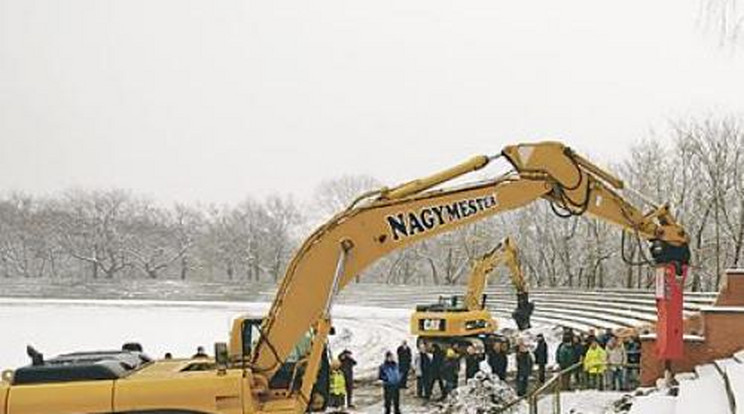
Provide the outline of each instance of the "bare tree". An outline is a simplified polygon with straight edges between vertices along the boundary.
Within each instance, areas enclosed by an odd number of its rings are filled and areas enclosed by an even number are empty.
[[[0,201],[0,264],[3,274],[7,277],[17,274],[26,277],[32,277],[57,276],[57,266],[60,260],[60,251],[52,241],[50,236],[54,228],[54,217],[45,206],[44,202],[25,195],[16,193],[5,199]]]
[[[127,238],[129,242],[126,249],[133,261],[148,278],[158,278],[161,273],[174,263],[181,260],[190,246],[190,241],[180,239],[178,218],[169,210],[154,208],[149,203],[139,203],[133,217],[128,220],[126,230],[132,236]]]
[[[201,241],[201,238],[205,231],[204,229],[205,225],[204,213],[198,209],[181,204],[174,205],[174,226],[177,249],[182,251],[179,262],[179,278],[183,280],[187,279],[187,275],[199,266],[199,261],[194,251],[194,245]]]
[[[97,278],[101,270],[107,278],[113,278],[116,274],[132,265],[126,247],[131,244],[130,235],[126,233],[124,228],[127,217],[131,215],[134,207],[134,200],[128,193],[116,190],[109,191],[86,193],[78,191],[73,191],[66,194],[61,206],[63,219],[60,225],[59,241],[65,252],[75,259],[89,264],[92,278]]]
[[[345,175],[338,178],[322,181],[314,191],[312,206],[316,214],[312,219],[316,221],[327,219],[346,208],[355,198],[366,192],[383,187],[375,178],[364,175]]]
[[[714,287],[718,289],[725,262],[735,262],[740,251],[741,239],[738,234],[742,224],[738,218],[739,202],[736,189],[739,185],[736,175],[739,168],[737,164],[741,158],[741,145],[743,132],[738,121],[733,118],[711,118],[700,121],[694,120],[676,124],[675,129],[679,145],[685,148],[690,157],[690,162],[699,165],[698,170],[703,173],[697,177],[697,185],[700,189],[700,196],[709,201],[709,205],[705,209],[704,219],[712,225],[711,241],[712,249],[707,249],[713,258],[712,279],[715,280]],[[702,250],[706,247],[702,240],[704,233],[698,234],[698,248]],[[727,236],[732,240],[723,240]]]
[[[277,196],[272,196],[267,199],[264,207],[266,211],[265,233],[267,237],[264,241],[266,245],[267,255],[270,257],[269,272],[272,279],[275,283],[283,273],[298,235],[292,233],[294,229],[299,227],[303,222],[304,218],[299,208],[292,198],[281,198]]]

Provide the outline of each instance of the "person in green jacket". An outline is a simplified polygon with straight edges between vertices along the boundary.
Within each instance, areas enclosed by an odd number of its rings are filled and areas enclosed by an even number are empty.
[[[584,370],[587,374],[590,388],[594,388],[599,390],[603,390],[604,386],[603,382],[604,374],[607,368],[607,356],[606,352],[598,343],[596,339],[592,339],[588,350],[584,358]]]
[[[334,360],[331,365],[329,393],[330,393],[330,406],[337,409],[342,409],[345,407],[346,397],[346,385],[345,378],[341,369],[341,364],[339,360]]]
[[[556,351],[556,361],[558,364],[561,371],[565,370],[574,365],[575,353],[572,335],[564,335],[562,343],[558,347]],[[571,378],[571,373],[561,376],[561,386],[563,390],[570,390],[571,386],[570,382]]]

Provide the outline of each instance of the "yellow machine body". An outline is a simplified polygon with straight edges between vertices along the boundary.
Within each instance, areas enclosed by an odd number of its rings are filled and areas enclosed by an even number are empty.
[[[308,402],[295,398],[288,398],[290,392],[271,390],[268,383],[252,376],[252,371],[244,364],[259,338],[254,336],[263,322],[263,317],[241,316],[233,320],[229,344],[226,344],[227,358],[219,363],[213,358],[167,359],[148,362],[118,378],[108,379],[73,380],[54,382],[26,383],[11,385],[14,381],[14,373],[10,371],[3,372],[3,380],[0,384],[0,414],[34,414],[161,413],[175,414],[188,413],[240,414],[255,413],[295,413],[304,411]],[[295,378],[289,378],[286,382],[293,382]],[[304,363],[300,360],[291,363]],[[311,349],[305,349],[306,355]]]
[[[151,363],[125,377],[111,380],[72,381],[68,382],[14,385],[3,383],[0,387],[0,400],[3,404],[0,413],[37,414],[57,414],[155,412],[166,407],[174,413],[254,413],[257,408],[254,404],[251,375],[245,376],[242,369],[230,369],[220,373],[214,368],[214,360],[165,360]],[[191,371],[195,365],[202,369]]]
[[[417,311],[412,315],[410,329],[412,334],[424,338],[457,337],[466,337],[493,334],[498,328],[497,322],[492,316],[489,310],[483,310],[468,310],[444,312],[437,312]]]

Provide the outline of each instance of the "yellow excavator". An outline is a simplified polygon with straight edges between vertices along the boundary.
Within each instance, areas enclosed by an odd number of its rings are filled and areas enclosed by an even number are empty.
[[[427,305],[418,305],[411,317],[411,333],[417,337],[417,344],[438,344],[445,347],[455,344],[460,345],[457,349],[464,349],[471,344],[487,344],[505,339],[495,334],[498,324],[486,307],[487,296],[483,293],[490,273],[501,263],[509,268],[511,282],[517,292],[517,306],[512,315],[520,331],[530,328],[530,318],[535,306],[530,302],[526,281],[519,262],[518,251],[514,242],[508,236],[484,255],[474,260],[468,280],[467,291],[460,305],[458,296],[440,296],[438,303]]]
[[[428,177],[364,194],[312,233],[299,248],[290,262],[267,315],[240,318],[234,323],[229,344],[216,343],[214,358],[150,361],[136,351],[69,354],[47,360],[37,355],[31,365],[4,373],[0,389],[0,414],[159,413],[303,413],[310,406],[312,393],[326,354],[326,341],[331,329],[331,311],[336,294],[370,265],[387,254],[427,238],[500,213],[520,208],[539,199],[547,200],[563,216],[589,215],[615,224],[631,235],[650,242],[652,260],[660,270],[667,272],[684,269],[689,261],[688,236],[674,218],[667,204],[645,203],[644,211],[623,197],[624,182],[557,142],[540,142],[508,146],[495,156],[477,156],[461,164]],[[445,189],[439,186],[466,174],[480,170],[503,156],[514,167],[509,173],[472,183]]]

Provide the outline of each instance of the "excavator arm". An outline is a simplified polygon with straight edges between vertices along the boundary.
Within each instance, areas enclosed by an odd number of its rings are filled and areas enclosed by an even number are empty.
[[[467,173],[481,169],[498,157],[478,156],[451,169],[392,188],[387,188],[364,195],[320,227],[304,242],[290,262],[262,328],[262,335],[254,352],[250,365],[255,375],[271,378],[287,359],[296,344],[309,332],[318,333],[318,321],[327,321],[333,296],[366,268],[380,258],[392,252],[422,240],[501,213],[523,207],[539,199],[546,199],[563,215],[588,214],[611,223],[652,242],[652,254],[659,266],[674,263],[680,267],[689,261],[688,237],[674,219],[666,206],[655,206],[644,212],[621,197],[622,181],[577,155],[569,148],[557,142],[543,142],[505,147],[501,154],[515,167],[513,171],[498,177],[454,188],[434,188]],[[315,335],[315,341],[324,340],[323,335]],[[312,378],[312,372],[305,372],[305,378]],[[311,363],[307,370],[314,369],[317,364]],[[311,355],[311,361],[320,356]]]
[[[527,291],[525,279],[519,261],[517,248],[511,238],[507,237],[501,241],[490,251],[475,260],[468,282],[466,294],[464,299],[465,307],[469,310],[481,310],[481,300],[486,284],[488,276],[498,265],[503,264],[507,266],[509,270],[511,282],[518,294]]]
[[[507,252],[504,261],[509,270],[510,279],[517,293],[528,293],[528,288],[525,276],[521,264],[518,250],[515,243],[511,238],[507,237],[501,242],[504,247],[504,251]]]
[[[525,278],[520,264],[518,250],[511,238],[507,237],[501,241],[490,251],[475,260],[471,274],[468,280],[468,286],[464,301],[467,309],[473,311],[481,309],[481,300],[488,276],[497,265],[502,264],[508,267],[510,280],[517,293],[517,306],[512,315],[520,331],[530,328],[530,318],[535,306],[529,300],[529,294]]]

